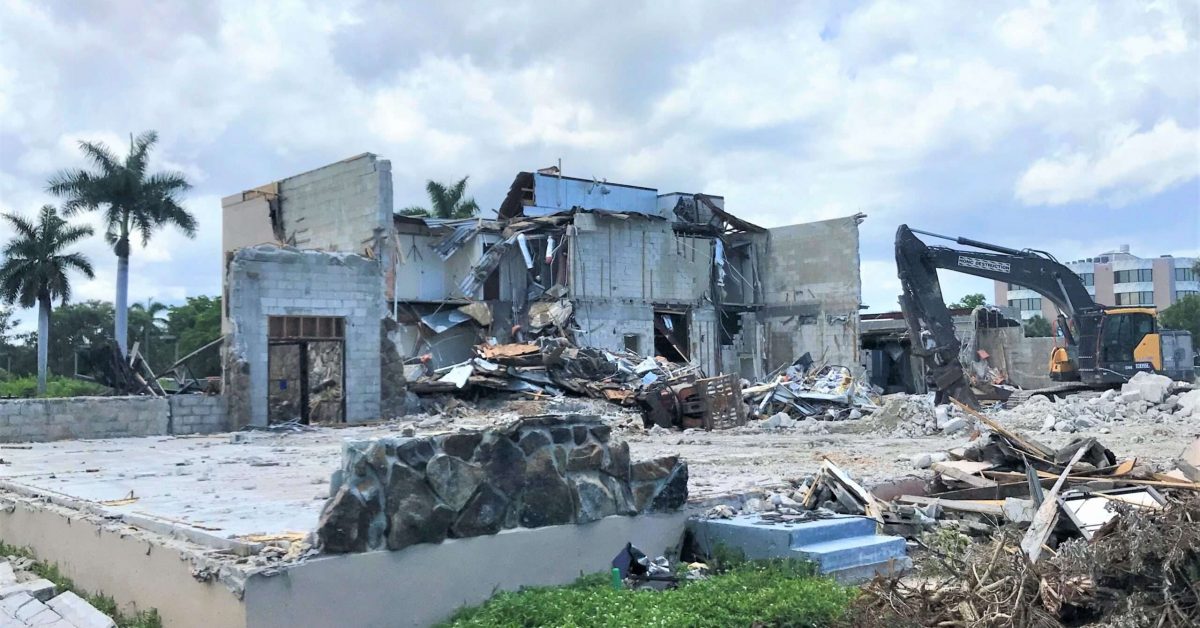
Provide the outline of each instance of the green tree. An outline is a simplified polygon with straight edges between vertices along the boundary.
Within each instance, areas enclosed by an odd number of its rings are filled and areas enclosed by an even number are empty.
[[[1052,327],[1049,321],[1039,314],[1033,316],[1024,323],[1024,337],[1048,337],[1052,335]]]
[[[197,296],[187,298],[185,304],[173,307],[168,311],[167,328],[168,332],[177,338],[179,356],[186,355],[210,343],[221,336],[221,318],[222,306],[220,297]],[[197,356],[187,363],[194,377],[203,377],[219,375],[221,371],[219,351],[213,350]]]
[[[51,324],[51,342],[49,359],[51,370],[60,373],[74,373],[76,366],[75,356],[78,350],[90,347],[111,345],[114,341],[113,334],[113,323],[115,316],[113,305],[108,301],[89,300],[70,304],[57,310]],[[79,373],[86,375],[91,373],[91,366],[86,363],[79,363]]]
[[[106,224],[106,240],[113,248],[118,260],[115,305],[114,336],[123,355],[128,352],[128,279],[131,233],[139,233],[143,246],[148,243],[154,231],[165,226],[174,225],[190,238],[195,236],[196,219],[180,205],[179,196],[191,187],[182,173],[168,171],[147,173],[149,151],[157,141],[157,134],[151,130],[131,139],[129,154],[121,161],[103,142],[79,142],[80,149],[96,168],[92,171],[77,169],[63,171],[51,178],[48,184],[48,191],[65,198],[64,211],[68,216],[80,211],[103,210]]]
[[[169,309],[166,305],[149,299],[146,304],[136,303],[129,307],[129,328],[132,337],[141,343],[139,351],[152,368],[164,367],[171,362],[172,348],[162,341],[162,337],[166,332],[166,314]]]
[[[976,307],[986,304],[986,297],[980,293],[972,293],[964,296],[957,302],[948,305],[947,307],[951,309],[973,309]]]
[[[91,227],[70,225],[58,215],[55,207],[48,205],[42,207],[36,224],[19,216],[7,213],[2,216],[16,232],[16,236],[4,248],[4,260],[0,268],[0,298],[9,304],[17,303],[26,308],[37,305],[39,309],[37,345],[37,394],[44,394],[46,389],[51,309],[53,299],[59,299],[64,306],[72,294],[68,272],[77,271],[89,278],[94,276],[92,266],[84,256],[78,253],[68,253],[64,250],[93,233]]]
[[[479,208],[474,199],[466,196],[466,189],[469,177],[465,177],[450,186],[431,180],[427,181],[426,190],[430,198],[431,209],[418,206],[413,206],[400,210],[399,214],[411,216],[431,216],[436,218],[449,219],[468,218],[479,214]]]
[[[1163,310],[1159,315],[1159,322],[1162,327],[1168,329],[1186,330],[1191,332],[1194,343],[1200,343],[1200,296],[1190,295],[1181,298],[1174,304]]]

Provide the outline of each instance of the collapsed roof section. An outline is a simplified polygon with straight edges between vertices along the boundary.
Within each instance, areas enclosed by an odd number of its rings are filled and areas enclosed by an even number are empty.
[[[726,232],[765,233],[765,229],[725,212],[723,197],[697,193],[683,193],[677,192],[661,194],[653,188],[614,183],[605,180],[565,177],[555,168],[548,168],[537,172],[524,172],[518,173],[498,211],[498,217],[502,220],[580,212],[601,212],[638,215],[669,220],[674,223],[676,230],[719,233]]]

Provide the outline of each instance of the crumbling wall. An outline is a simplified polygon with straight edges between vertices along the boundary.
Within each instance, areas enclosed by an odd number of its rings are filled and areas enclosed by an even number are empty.
[[[323,551],[337,553],[384,549],[398,550],[417,543],[438,543],[448,537],[461,538],[493,534],[508,528],[530,528],[595,521],[610,516],[677,510],[687,501],[688,465],[673,456],[631,463],[628,443],[610,441],[610,428],[593,416],[548,416],[525,418],[503,428],[419,438],[388,438],[344,444],[342,468],[333,474],[330,497],[322,513],[317,532]]]
[[[393,206],[390,162],[368,152],[278,182],[281,224],[286,241],[302,249],[318,249],[360,254],[369,249],[377,253],[377,258],[386,259],[381,241],[391,226]]]
[[[676,236],[669,222],[638,217],[632,217],[622,220],[598,214],[579,214],[575,220],[578,235],[573,239],[571,291],[573,299],[603,299],[632,300],[652,303],[699,304],[709,292],[712,263],[712,241],[708,238]]]
[[[787,226],[771,229],[765,273],[764,294],[766,305],[759,318],[765,327],[763,337],[767,343],[767,371],[809,352],[815,359],[852,367],[859,362],[858,315],[861,296],[861,279],[859,267],[859,216]]]
[[[268,348],[267,324],[269,316],[337,316],[345,319],[345,371],[346,421],[351,422],[375,420],[380,417],[381,354],[380,349],[380,320],[383,314],[382,286],[379,262],[361,256],[265,245],[240,249],[235,253],[228,267],[229,311],[232,327],[226,346],[225,390],[229,391],[229,416],[233,427],[267,424]],[[242,386],[244,390],[233,392],[234,386]]]
[[[988,364],[1005,372],[1010,382],[1022,388],[1029,389],[1043,388],[1054,384],[1049,376],[1049,359],[1054,347],[1054,337],[1025,337],[1022,326],[996,328],[980,328],[976,330],[976,347],[988,352]]]

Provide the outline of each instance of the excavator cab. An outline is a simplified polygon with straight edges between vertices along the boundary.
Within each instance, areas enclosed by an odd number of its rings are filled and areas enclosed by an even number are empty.
[[[1162,341],[1158,332],[1155,309],[1144,307],[1119,307],[1105,309],[1102,314],[1097,342],[1097,384],[1121,383],[1140,371],[1163,373]]]

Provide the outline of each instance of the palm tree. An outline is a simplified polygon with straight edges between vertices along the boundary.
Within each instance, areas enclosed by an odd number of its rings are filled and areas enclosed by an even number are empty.
[[[152,336],[158,337],[165,330],[166,322],[165,315],[168,310],[167,306],[162,303],[148,299],[146,304],[136,303],[129,307],[129,323],[132,328],[133,337],[141,340],[142,344],[141,353],[148,361],[151,356],[150,341]]]
[[[95,276],[90,262],[80,253],[64,253],[64,249],[93,233],[89,226],[72,226],[59,216],[53,206],[46,205],[41,208],[38,223],[34,224],[19,216],[5,213],[2,217],[16,230],[16,236],[3,248],[4,260],[0,268],[0,298],[10,305],[15,302],[26,308],[38,305],[39,311],[37,341],[38,395],[46,391],[49,326],[52,302],[56,298],[64,305],[70,297],[71,288],[67,273],[71,270],[77,270],[89,278]]]
[[[49,192],[67,198],[63,208],[68,216],[80,211],[93,211],[103,208],[106,225],[106,240],[113,248],[118,260],[115,306],[114,334],[122,354],[127,354],[128,336],[128,276],[131,232],[140,233],[143,246],[147,244],[153,232],[162,226],[174,225],[190,238],[195,237],[196,219],[180,205],[177,196],[191,188],[183,174],[176,172],[147,173],[148,152],[157,141],[157,134],[151,130],[131,139],[129,154],[122,161],[102,142],[79,142],[80,149],[96,168],[95,172],[77,169],[63,171],[51,178],[47,188]]]
[[[413,206],[400,210],[399,214],[411,216],[429,216],[446,219],[468,218],[478,214],[479,208],[474,199],[465,195],[466,188],[469,177],[465,177],[450,186],[431,180],[427,181],[426,189],[431,201],[432,210],[418,206]]]

